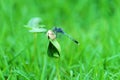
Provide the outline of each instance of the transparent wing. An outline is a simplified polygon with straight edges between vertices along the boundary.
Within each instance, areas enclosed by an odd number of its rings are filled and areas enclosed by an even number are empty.
[[[79,45],[79,42],[69,35],[65,32],[64,32],[62,28],[54,27],[53,30],[56,34],[59,33],[60,33],[66,36],[70,39],[75,43]]]

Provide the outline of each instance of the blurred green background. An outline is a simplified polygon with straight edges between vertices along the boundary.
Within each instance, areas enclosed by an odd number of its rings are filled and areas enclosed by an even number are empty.
[[[120,80],[120,39],[119,35],[120,31],[120,0],[50,0],[0,0],[0,80]],[[33,33],[29,33],[27,29],[23,26],[27,24],[27,22],[34,17],[39,17],[43,19],[43,25],[44,23],[49,30],[54,26],[62,27],[66,32],[72,36],[80,42],[79,46],[75,44],[70,40],[63,36],[61,36],[58,40],[62,48],[61,57],[58,59],[51,58],[47,56],[48,39],[45,36],[45,34],[37,34],[37,38],[35,41]]]

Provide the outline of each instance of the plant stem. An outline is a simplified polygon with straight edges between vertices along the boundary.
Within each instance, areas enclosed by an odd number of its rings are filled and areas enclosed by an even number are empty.
[[[61,80],[59,72],[59,58],[56,62],[56,68],[57,76],[58,80]]]
[[[34,33],[34,53],[38,52],[37,51],[37,43],[36,45],[37,41],[37,33]]]

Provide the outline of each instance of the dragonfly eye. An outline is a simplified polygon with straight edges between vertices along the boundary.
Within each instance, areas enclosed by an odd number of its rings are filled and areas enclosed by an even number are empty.
[[[53,30],[55,33],[64,33],[64,31],[60,28],[55,27]]]

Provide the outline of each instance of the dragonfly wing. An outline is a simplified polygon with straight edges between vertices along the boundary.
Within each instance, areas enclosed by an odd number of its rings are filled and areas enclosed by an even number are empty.
[[[60,33],[66,36],[74,42],[74,43],[79,44],[79,42],[69,35],[65,32],[64,32],[62,28],[54,27],[53,30],[56,34],[59,33]]]

